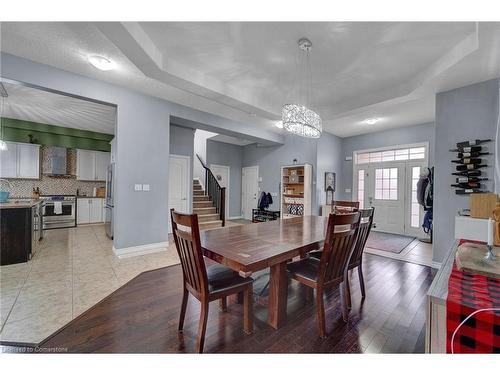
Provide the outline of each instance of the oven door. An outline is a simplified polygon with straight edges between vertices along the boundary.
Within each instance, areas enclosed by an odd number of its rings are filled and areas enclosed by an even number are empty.
[[[43,212],[43,229],[59,228],[64,227],[71,227],[76,225],[75,202],[62,202],[62,213],[58,214],[54,213],[54,202],[49,201],[44,203]]]

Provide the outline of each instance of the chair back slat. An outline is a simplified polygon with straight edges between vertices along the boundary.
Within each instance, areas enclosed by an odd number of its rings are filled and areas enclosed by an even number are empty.
[[[208,293],[208,285],[206,269],[203,256],[201,245],[199,229],[198,218],[196,214],[185,214],[177,212],[171,208],[171,218],[173,234],[176,247],[180,260],[185,284],[189,285],[189,287],[200,294]]]
[[[327,284],[335,282],[343,278],[356,243],[357,233],[357,228],[359,224],[360,214],[356,212],[349,214],[330,214],[328,222],[326,237],[320,263],[318,279],[318,284]]]
[[[358,228],[358,235],[355,247],[349,263],[349,267],[356,267],[361,263],[362,259],[362,255],[369,235],[372,227],[374,214],[374,208],[373,208],[359,210],[360,216],[360,222]]]
[[[332,206],[341,207],[348,207],[352,208],[359,209],[359,202],[357,201],[333,201],[332,204]]]

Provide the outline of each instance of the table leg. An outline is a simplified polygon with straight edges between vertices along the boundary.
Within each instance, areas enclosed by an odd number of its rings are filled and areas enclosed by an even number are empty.
[[[281,327],[286,321],[287,297],[288,282],[287,279],[287,270],[286,268],[287,262],[283,262],[270,267],[270,284],[269,288],[268,311],[269,309],[268,318],[268,324],[277,329]]]

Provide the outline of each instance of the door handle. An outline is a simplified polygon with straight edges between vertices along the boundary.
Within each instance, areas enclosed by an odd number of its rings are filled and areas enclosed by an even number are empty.
[[[185,201],[186,199],[187,198],[182,198],[181,200]]]

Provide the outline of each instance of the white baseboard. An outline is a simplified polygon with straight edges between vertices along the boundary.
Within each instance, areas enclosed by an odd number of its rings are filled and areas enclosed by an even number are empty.
[[[166,251],[169,244],[169,241],[162,242],[149,244],[148,244],[123,248],[118,249],[113,246],[113,252],[119,259],[125,258],[142,255],[160,252]]]
[[[243,216],[236,216],[232,217],[228,217],[227,220],[230,220],[243,219]]]
[[[440,269],[441,268],[441,264],[442,263],[433,261],[432,264],[432,266],[431,267],[436,269]]]

